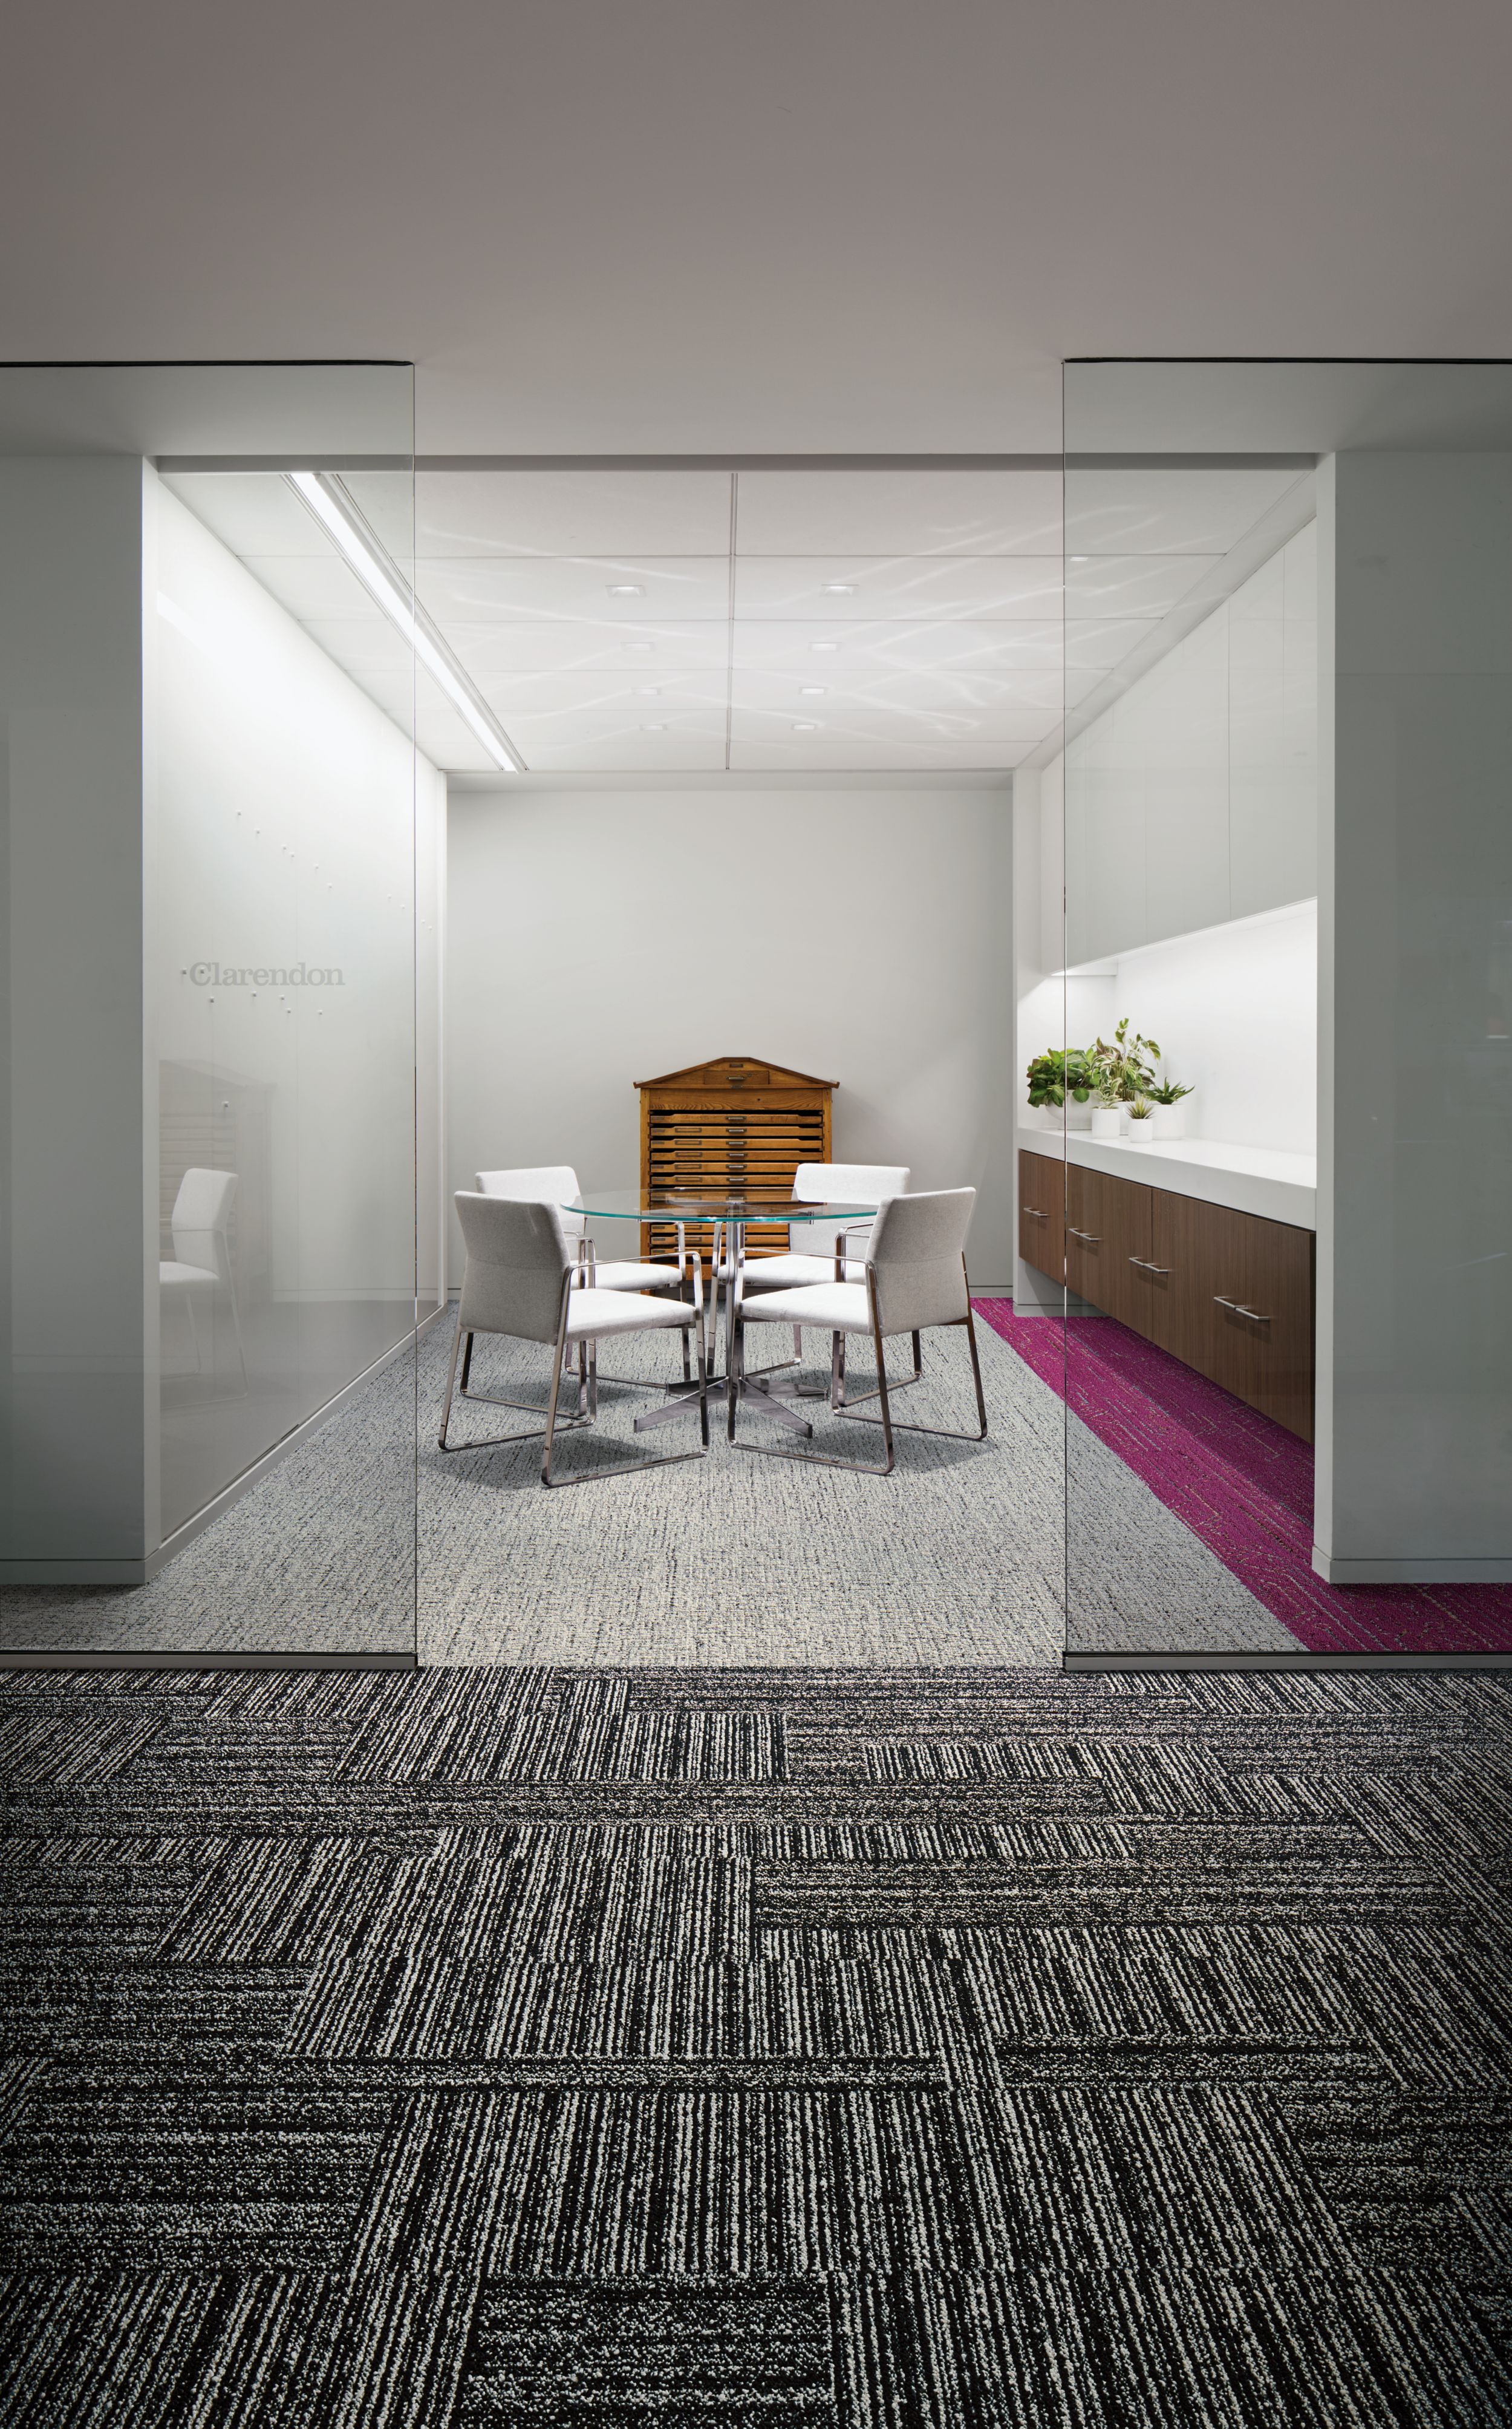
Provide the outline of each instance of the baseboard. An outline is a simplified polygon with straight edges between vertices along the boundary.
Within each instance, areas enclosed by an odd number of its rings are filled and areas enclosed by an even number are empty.
[[[290,1671],[411,1673],[418,1669],[418,1657],[413,1653],[207,1652],[174,1652],[0,1650],[0,1672],[130,1670],[202,1673],[251,1671]]]
[[[1295,1654],[1277,1652],[1101,1654],[1066,1652],[1061,1662],[1066,1673],[1290,1672],[1356,1672],[1403,1670],[1501,1670],[1512,1667],[1512,1653],[1374,1653],[1342,1654],[1313,1653],[1299,1647]]]
[[[1512,1555],[1486,1558],[1366,1559],[1336,1557],[1314,1545],[1311,1562],[1314,1572],[1326,1581],[1338,1585],[1401,1583],[1429,1585],[1512,1582]]]

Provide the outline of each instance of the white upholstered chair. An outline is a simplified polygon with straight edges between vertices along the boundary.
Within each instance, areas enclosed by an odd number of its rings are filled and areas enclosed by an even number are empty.
[[[830,1331],[837,1343],[832,1367],[831,1405],[839,1414],[853,1414],[861,1399],[878,1398],[880,1415],[857,1420],[881,1424],[886,1458],[880,1466],[748,1442],[744,1448],[883,1476],[894,1468],[894,1429],[979,1441],[986,1437],[987,1420],[964,1257],[965,1241],[975,1206],[974,1188],[893,1198],[880,1207],[869,1239],[862,1281],[821,1282],[746,1298],[740,1285],[735,1290],[734,1352],[728,1401],[730,1436],[734,1439],[737,1393],[734,1376],[743,1365],[743,1330],[749,1323],[779,1323]],[[884,1344],[890,1337],[913,1334],[916,1371],[920,1364],[918,1337],[925,1330],[962,1325],[967,1332],[979,1423],[977,1434],[913,1425],[897,1427],[891,1414]],[[877,1363],[877,1385],[850,1401],[842,1398],[839,1341],[847,1334],[869,1334]]]
[[[196,1370],[203,1368],[195,1305],[211,1316],[218,1297],[223,1292],[229,1302],[243,1389],[248,1380],[227,1233],[239,1177],[236,1173],[191,1166],[183,1176],[170,1218],[174,1254],[172,1260],[159,1260],[160,1290],[165,1300],[180,1300],[187,1311]]]
[[[701,1260],[691,1252],[692,1301],[595,1287],[583,1281],[577,1243],[558,1204],[458,1191],[454,1200],[466,1248],[466,1261],[439,1440],[442,1452],[476,1450],[544,1436],[542,1484],[575,1483],[704,1455],[709,1440]],[[700,1449],[630,1462],[573,1477],[552,1479],[551,1462],[556,1435],[592,1424],[597,1414],[596,1347],[601,1339],[670,1329],[696,1334]],[[481,1331],[552,1346],[552,1365],[549,1398],[533,1412],[545,1422],[518,1433],[452,1444],[447,1438],[463,1341],[469,1359],[474,1336]],[[587,1355],[587,1399],[576,1417],[558,1422],[558,1403],[564,1369],[573,1348]],[[528,1406],[483,1393],[465,1396],[511,1407]]]
[[[501,1169],[475,1174],[476,1191],[488,1196],[558,1205],[569,1241],[574,1243],[583,1278],[590,1286],[603,1290],[673,1292],[686,1297],[688,1274],[684,1226],[678,1225],[678,1253],[675,1263],[598,1260],[586,1230],[587,1214],[570,1211],[565,1202],[582,1195],[575,1169],[566,1166]],[[682,1333],[683,1381],[692,1383],[687,1332]],[[472,1351],[470,1342],[463,1362],[462,1387],[466,1396]],[[638,1379],[617,1377],[614,1380],[633,1382]]]
[[[831,1254],[815,1253],[819,1237],[829,1236],[829,1228],[812,1222],[790,1228],[788,1250],[747,1259],[743,1286],[746,1294],[780,1290],[841,1279],[858,1282],[863,1281],[865,1254],[875,1218],[866,1215],[835,1224]],[[795,1200],[813,1202],[849,1200],[875,1207],[907,1190],[912,1168],[814,1162],[797,1166],[792,1194]],[[802,1361],[801,1327],[794,1326],[793,1359],[779,1365],[797,1366]],[[728,1287],[731,1272],[729,1261],[721,1260],[718,1280]],[[834,1349],[844,1369],[843,1335]],[[918,1356],[915,1343],[915,1374],[909,1380],[918,1380]],[[809,1387],[802,1387],[799,1396],[814,1396]],[[778,1365],[764,1371],[778,1373]]]
[[[863,1216],[836,1222],[834,1251],[828,1255],[815,1253],[816,1238],[827,1228],[812,1222],[790,1228],[788,1250],[747,1260],[745,1290],[786,1289],[811,1282],[863,1280],[865,1256],[874,1218]],[[792,1191],[795,1201],[851,1201],[873,1206],[907,1191],[911,1168],[830,1163],[798,1165]],[[843,1275],[839,1273],[841,1236],[845,1241]],[[722,1268],[721,1280],[728,1280],[728,1268]]]
[[[574,1168],[557,1166],[480,1171],[475,1175],[476,1191],[486,1196],[555,1204],[562,1208],[565,1229],[591,1270],[591,1286],[607,1290],[677,1290],[685,1279],[680,1264],[597,1260],[586,1232],[587,1214],[568,1211],[564,1201],[582,1196]]]

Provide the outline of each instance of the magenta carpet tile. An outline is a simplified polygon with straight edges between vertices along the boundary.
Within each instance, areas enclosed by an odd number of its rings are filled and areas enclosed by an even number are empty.
[[[1107,1318],[1082,1318],[1064,1329],[1058,1321],[1016,1318],[1009,1297],[973,1301],[984,1319],[1246,1587],[1308,1652],[1348,1654],[1512,1651],[1512,1585],[1330,1586],[1311,1569],[1313,1468],[1312,1447],[1121,1325]]]

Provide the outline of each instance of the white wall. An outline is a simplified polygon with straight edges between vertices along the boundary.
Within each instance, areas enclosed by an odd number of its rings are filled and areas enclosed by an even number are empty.
[[[1317,525],[1310,522],[1071,743],[1047,784],[1047,802],[1064,786],[1065,960],[1071,967],[1313,896],[1317,890]]]
[[[145,607],[155,661],[149,836],[154,956],[149,965],[149,1013],[156,1059],[266,1091],[269,1123],[267,1294],[276,1300],[379,1298],[407,1307],[415,1287],[414,1123],[417,862],[427,869],[429,1000],[435,1004],[436,831],[444,818],[444,783],[409,741],[179,500],[149,474],[153,558]],[[256,983],[255,971],[304,967],[306,983]],[[204,977],[206,964],[251,977],[250,984]],[[339,973],[339,983],[308,983],[310,970]]]
[[[162,1311],[164,1463],[157,1514],[148,1489],[148,1548],[173,1531],[412,1329],[418,1280],[434,1305],[441,1226],[440,970],[446,786],[408,739],[181,501],[147,471],[142,600],[147,692],[145,1056],[153,1249],[186,1164],[206,1164],[238,1173],[231,1236],[240,1341],[224,1297],[201,1321],[187,1370],[182,1306]]]
[[[974,1287],[1008,1288],[1011,1273],[1011,841],[1008,789],[773,786],[769,790],[452,793],[449,838],[449,1154],[452,1187],[470,1187],[477,1167],[570,1161],[585,1185],[636,1184],[639,1161],[637,1081],[720,1053],[749,1051],[836,1082],[833,1145],[837,1159],[909,1163],[915,1190],[972,1183],[981,1192],[969,1250]]]
[[[1330,458],[1319,473],[1324,695],[1322,922],[1325,940],[1320,1047],[1319,1417],[1315,1565],[1335,1580],[1512,1578],[1512,454],[1382,452]]]
[[[1127,1015],[1133,1027],[1161,1045],[1164,1074],[1195,1089],[1187,1108],[1188,1132],[1213,1140],[1314,1154],[1317,1142],[1317,903],[1313,901],[1120,956],[1115,976],[1106,982],[1110,1020]]]
[[[7,1577],[115,1577],[143,1554],[143,1481],[151,1458],[146,1364],[147,1251],[141,1039],[141,471],[136,457],[79,457],[0,461],[0,1396],[6,1451],[0,1465],[0,1562]]]

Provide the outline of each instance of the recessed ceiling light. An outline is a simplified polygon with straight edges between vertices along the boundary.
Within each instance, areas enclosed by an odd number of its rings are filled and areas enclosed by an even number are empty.
[[[628,652],[649,653],[653,653],[654,645],[645,640],[631,640],[620,646]]]
[[[638,597],[644,595],[644,586],[636,583],[617,583],[607,586],[608,595],[618,597]]]
[[[814,697],[821,696],[825,694],[827,687],[819,685],[806,685],[799,687],[802,695]]]
[[[664,723],[647,723],[642,726],[641,730],[649,733],[661,733],[666,730]]]
[[[1084,554],[1073,554],[1070,559],[1071,564],[1084,564],[1090,561],[1089,557]]]
[[[838,651],[840,645],[832,641],[822,640],[814,642],[810,646],[812,651],[817,653],[833,653]]]
[[[829,582],[821,585],[821,591],[826,595],[853,595],[857,587],[856,584],[846,582]]]
[[[817,724],[813,721],[801,721],[794,723],[792,730],[800,733],[810,733],[819,730]]]
[[[637,696],[652,698],[661,697],[660,686],[637,686]]]

